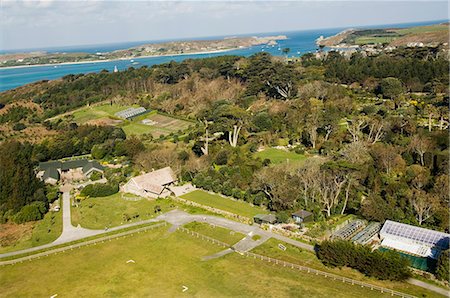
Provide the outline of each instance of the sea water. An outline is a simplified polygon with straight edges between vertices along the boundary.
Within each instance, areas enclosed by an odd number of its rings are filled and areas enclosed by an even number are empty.
[[[286,35],[288,39],[278,41],[278,45],[272,46],[262,45],[216,53],[191,54],[181,55],[132,58],[136,64],[132,64],[131,60],[119,60],[87,63],[61,64],[12,68],[0,68],[0,92],[11,89],[30,83],[42,80],[48,80],[57,79],[69,74],[90,73],[99,72],[103,70],[113,71],[116,66],[119,71],[132,67],[150,66],[173,61],[181,61],[188,59],[211,57],[226,55],[232,55],[249,56],[256,53],[265,52],[279,56],[284,55],[281,50],[289,47],[288,57],[297,57],[317,50],[316,39],[323,35],[325,37],[334,35],[346,28],[334,28],[330,29],[320,29],[300,31],[250,34],[244,36],[253,36]],[[152,42],[152,41],[142,41],[140,42],[132,42],[103,45],[97,45],[44,49],[32,49],[35,50],[44,50],[50,52],[85,52],[89,53],[104,52],[128,48]],[[420,22],[404,24],[392,24],[361,27],[362,28],[409,27],[439,23],[444,21],[431,21],[429,22]],[[218,39],[224,37],[199,38],[202,39]],[[158,42],[164,41],[153,41],[153,43]]]

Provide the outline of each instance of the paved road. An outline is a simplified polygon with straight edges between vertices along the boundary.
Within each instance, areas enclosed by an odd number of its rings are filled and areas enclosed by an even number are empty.
[[[62,233],[59,238],[56,239],[52,244],[56,245],[61,244],[93,236],[100,234],[105,231],[99,230],[92,230],[83,228],[79,226],[78,227],[74,227],[71,222],[71,211],[70,192],[64,192],[62,197],[63,203],[62,202],[63,208],[62,207],[63,215],[62,213],[63,221],[63,228]]]
[[[61,235],[54,242],[47,244],[22,250],[16,251],[0,254],[0,258],[8,257],[22,254],[31,253],[36,251],[53,247],[59,245],[82,239],[93,236],[104,234],[109,232],[149,223],[161,221],[157,219],[151,219],[147,220],[123,225],[108,229],[109,230],[93,230],[80,227],[74,227],[71,222],[70,196],[69,187],[63,192],[63,206],[62,210],[63,222],[63,230]]]
[[[57,240],[49,244],[13,252],[0,254],[0,258],[28,253],[85,238],[139,225],[161,221],[165,221],[173,225],[170,230],[175,231],[177,227],[194,221],[207,223],[225,228],[248,235],[234,246],[235,249],[241,251],[248,251],[259,245],[270,238],[274,238],[306,250],[314,251],[314,246],[300,242],[278,234],[263,230],[255,225],[249,225],[229,220],[225,218],[207,215],[194,215],[178,210],[174,210],[161,215],[156,218],[115,227],[108,230],[91,230],[79,227],[73,227],[70,218],[70,193],[67,191],[63,193],[63,233]],[[408,283],[421,287],[442,295],[449,297],[448,291],[439,287],[426,283],[416,279],[409,279]],[[261,239],[257,241],[250,239],[254,235],[260,235]],[[216,257],[227,254],[227,250],[217,253]]]
[[[408,283],[421,287],[445,296],[446,297],[450,297],[450,292],[447,290],[437,286],[415,279],[411,278],[408,281]]]
[[[215,225],[245,234],[259,235],[263,238],[274,238],[286,242],[290,244],[310,251],[314,251],[314,246],[300,242],[278,234],[263,230],[259,226],[255,225],[249,225],[233,221],[225,218],[207,215],[194,215],[178,210],[173,210],[157,217],[158,220],[166,221],[176,227],[172,230],[175,230],[177,226],[181,226],[193,221],[201,222],[205,222],[210,224]]]

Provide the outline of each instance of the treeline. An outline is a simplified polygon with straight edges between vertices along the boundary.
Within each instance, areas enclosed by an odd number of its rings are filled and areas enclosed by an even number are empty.
[[[449,82],[448,70],[449,68],[449,61],[443,58],[431,59],[426,59],[395,57],[385,54],[373,57],[364,57],[360,54],[354,54],[349,60],[335,52],[329,52],[328,57],[322,62],[325,69],[325,75],[328,79],[347,84],[351,84],[356,82],[367,85],[373,84],[373,81],[380,80],[387,77],[394,77],[400,79],[408,91],[419,92],[429,92],[433,91],[438,92],[445,92]]]
[[[322,242],[317,248],[317,256],[325,265],[335,267],[341,267],[345,266],[356,269],[365,275],[383,280],[389,280],[402,281],[408,279],[411,275],[409,267],[409,261],[405,258],[401,257],[398,253],[391,251],[378,251],[380,250],[371,251],[371,248],[367,246],[357,245],[349,241],[341,240],[335,240],[333,241],[327,240]]]
[[[120,128],[89,126],[74,127],[52,137],[47,138],[38,144],[21,143],[16,141],[8,141],[0,144],[0,214],[2,221],[10,219],[20,222],[40,219],[46,212],[49,204],[54,200],[54,196],[36,176],[35,169],[39,161],[55,160],[61,158],[91,153],[93,147],[100,144],[116,145],[121,149],[116,151],[120,156],[133,154],[135,140],[127,141],[124,133]],[[142,143],[137,144],[142,147]]]

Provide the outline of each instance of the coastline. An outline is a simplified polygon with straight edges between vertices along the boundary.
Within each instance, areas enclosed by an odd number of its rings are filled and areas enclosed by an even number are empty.
[[[1,67],[0,65],[0,71],[4,69],[15,69],[35,67],[48,66],[72,65],[83,64],[109,62],[118,61],[131,60],[137,60],[146,58],[165,57],[175,56],[192,55],[210,54],[219,53],[248,48],[249,47],[239,47],[237,48],[232,48],[228,49],[216,50],[201,52],[195,52],[183,53],[173,54],[153,55],[134,57],[111,59],[96,60],[84,61],[71,62],[51,63],[41,64],[25,65],[9,66]]]

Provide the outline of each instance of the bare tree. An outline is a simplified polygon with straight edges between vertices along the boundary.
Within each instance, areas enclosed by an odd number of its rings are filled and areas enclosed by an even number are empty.
[[[416,214],[416,218],[420,226],[423,222],[427,220],[433,216],[436,204],[436,197],[421,190],[414,190],[412,196],[411,203]]]
[[[433,143],[431,139],[423,135],[415,135],[412,139],[410,144],[409,147],[412,151],[418,154],[420,158],[421,165],[424,166],[424,155],[425,153],[433,148]]]
[[[369,143],[374,144],[380,140],[384,134],[383,130],[382,132],[383,126],[383,124],[378,122],[374,122],[370,125],[370,129],[369,134],[367,140]]]
[[[329,124],[324,127],[326,131],[326,134],[324,140],[327,141],[328,141],[329,137],[333,130],[333,129],[332,125]]]
[[[229,142],[232,147],[236,147],[237,145],[237,144],[239,133],[242,127],[242,125],[239,126],[239,127],[236,125],[234,125],[234,127],[233,131],[230,131],[229,134]]]
[[[343,205],[341,212],[341,215],[343,215],[347,206],[350,193],[350,190],[352,186],[354,186],[356,181],[352,175],[348,175],[347,178],[347,186],[345,190],[345,197]]]
[[[308,207],[309,202],[313,203],[319,195],[318,192],[319,187],[317,178],[320,174],[320,167],[325,161],[325,159],[314,158],[310,159],[307,159],[300,168],[296,170],[299,181],[299,185],[298,186],[301,190],[301,195],[303,199],[305,207]]]
[[[203,147],[201,147],[201,149],[204,155],[208,155],[209,153],[209,141],[213,139],[209,137],[209,130],[208,128],[209,122],[205,119],[203,122],[205,126],[205,137],[200,140],[206,141]]]
[[[323,209],[326,213],[327,217],[331,217],[331,212],[333,208],[337,206],[339,202],[339,196],[341,192],[343,186],[347,180],[344,176],[340,175],[332,175],[323,171],[320,176],[316,178],[319,180],[318,184],[319,200],[321,204]]]
[[[281,96],[285,99],[287,99],[291,98],[292,93],[293,89],[293,86],[291,81],[289,81],[284,85],[286,86],[281,86],[275,85],[277,86],[272,85],[269,81],[266,81],[267,85],[272,88],[276,88],[275,89],[280,96]]]
[[[347,123],[347,129],[350,134],[351,134],[353,142],[359,142],[362,138],[362,131],[367,125],[366,121],[364,119],[358,118],[360,119],[348,120]]]

